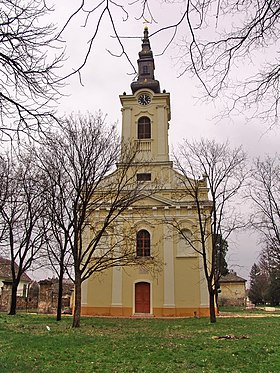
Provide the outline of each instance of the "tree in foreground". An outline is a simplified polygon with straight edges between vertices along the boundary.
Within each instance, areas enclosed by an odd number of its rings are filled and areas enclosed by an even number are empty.
[[[56,30],[54,25],[45,22],[51,11],[44,0],[0,0],[0,7],[0,113],[0,130],[2,134],[12,137],[14,133],[24,132],[29,134],[37,131],[53,117],[55,100],[60,96],[61,85],[58,81],[58,71],[63,59],[63,54],[58,43]]]
[[[42,223],[42,217],[44,213],[44,201],[42,197],[42,192],[45,186],[40,172],[30,154],[21,152],[22,153],[13,156],[7,155],[1,157],[0,204],[1,249],[4,256],[10,259],[12,280],[12,289],[9,315],[16,315],[17,292],[18,286],[22,276],[40,256],[42,247],[44,244],[44,231]]]
[[[59,186],[52,180],[48,177],[46,185],[46,188],[43,193],[43,197],[45,201],[45,208],[43,221],[45,238],[44,253],[46,259],[44,265],[54,272],[58,280],[58,288],[56,314],[56,320],[60,322],[62,314],[64,282],[66,276],[71,277],[70,274],[73,274],[73,261],[71,253],[71,249],[67,235],[60,222],[66,220],[67,220],[67,213],[64,208],[62,199],[59,196]]]
[[[197,231],[190,237],[184,236],[184,231],[175,218],[172,224],[192,248],[202,256],[203,267],[208,289],[209,299],[210,321],[216,322],[215,303],[215,296],[217,292],[219,280],[221,273],[221,237],[224,243],[234,229],[240,228],[243,224],[238,213],[235,203],[235,197],[240,190],[246,177],[246,156],[241,148],[231,149],[228,143],[219,144],[214,141],[201,139],[203,140],[191,142],[185,140],[179,148],[179,152],[175,157],[175,163],[178,170],[182,176],[180,181],[183,183],[187,193],[191,196],[196,206],[198,226]],[[204,188],[204,193],[209,194],[209,202],[206,203],[205,198],[201,198],[202,188]]]
[[[139,198],[142,184],[135,185],[135,173],[128,172],[134,158],[135,151],[129,149],[122,153],[122,162],[108,179],[108,175],[114,170],[116,162],[120,160],[120,143],[114,126],[110,127],[106,126],[101,115],[73,116],[65,120],[58,131],[47,137],[43,146],[37,153],[41,166],[47,174],[51,184],[50,210],[54,214],[52,219],[61,233],[58,239],[63,245],[70,248],[73,264],[73,279],[75,286],[75,299],[73,323],[73,327],[80,327],[81,301],[81,284],[93,274],[114,266],[132,265],[136,264],[134,249],[129,243],[128,235],[123,232],[113,233],[113,227],[116,220],[129,206]],[[105,212],[96,224],[91,218],[94,213],[98,213],[101,208]]]

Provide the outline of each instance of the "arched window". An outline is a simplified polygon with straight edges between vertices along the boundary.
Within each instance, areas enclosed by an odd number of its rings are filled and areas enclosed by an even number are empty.
[[[136,250],[137,256],[150,256],[150,235],[148,231],[146,230],[141,230],[137,232],[136,243]]]
[[[138,121],[138,139],[150,139],[151,137],[151,122],[149,118],[147,117],[141,117]]]

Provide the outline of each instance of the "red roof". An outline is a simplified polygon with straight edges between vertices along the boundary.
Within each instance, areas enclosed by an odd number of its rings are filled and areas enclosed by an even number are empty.
[[[248,281],[243,278],[237,275],[236,272],[231,272],[224,276],[221,276],[220,281],[219,279],[220,284],[222,282],[244,282]]]
[[[0,257],[0,279],[6,281],[10,281],[12,280],[11,267],[11,261],[2,257]],[[23,273],[23,274],[21,277],[21,281],[30,282],[32,282],[31,278],[25,273]],[[15,269],[17,272],[18,268],[18,266],[16,263],[15,265]]]

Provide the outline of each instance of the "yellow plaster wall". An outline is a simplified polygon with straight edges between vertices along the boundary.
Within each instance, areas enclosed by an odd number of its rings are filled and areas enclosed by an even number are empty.
[[[228,298],[232,299],[239,298],[244,298],[245,300],[246,295],[246,291],[245,284],[240,282],[224,282],[226,283],[221,283],[220,286],[221,293],[220,294],[220,298]]]
[[[200,303],[200,291],[199,287],[200,283],[199,274],[199,265],[198,258],[177,258],[175,261],[175,276],[176,280],[175,283],[176,285],[175,290],[176,306],[180,308],[187,307],[199,307]]]
[[[97,274],[90,277],[87,282],[87,295],[86,304],[89,306],[97,305],[101,307],[106,307],[111,304],[112,294],[112,270],[108,269],[101,274]]]
[[[156,316],[199,316],[208,315],[207,305],[201,305],[201,287],[205,293],[206,283],[201,281],[200,259],[197,255],[183,258],[177,258],[178,233],[165,221],[171,222],[174,217],[186,228],[193,232],[197,229],[197,220],[196,207],[191,196],[187,192],[177,172],[173,170],[172,164],[169,160],[168,137],[168,131],[170,116],[170,98],[168,93],[155,94],[147,89],[152,97],[152,104],[141,108],[137,103],[137,95],[143,91],[141,90],[132,95],[124,95],[120,97],[123,107],[122,136],[122,151],[125,147],[124,144],[139,142],[141,147],[141,140],[137,140],[137,121],[142,115],[150,117],[152,128],[152,138],[147,140],[151,146],[151,151],[144,152],[140,149],[136,157],[137,164],[131,166],[128,172],[128,176],[132,177],[138,172],[152,172],[152,181],[146,183],[148,189],[154,188],[156,192],[136,202],[127,210],[123,213],[115,223],[114,229],[127,231],[131,230],[131,244],[135,246],[136,231],[140,229],[147,229],[151,236],[151,255],[161,263],[161,271],[156,271],[153,275],[141,267],[128,267],[122,269],[121,296],[121,304],[112,307],[112,292],[113,270],[109,269],[100,277],[93,276],[84,285],[83,314],[104,314],[132,316],[134,307],[134,290],[135,282],[146,281],[151,283],[152,303],[152,313]],[[205,202],[205,208],[210,210],[211,206],[208,204],[206,183],[201,180],[201,197]],[[106,213],[102,208],[92,214],[92,223],[100,222]],[[116,178],[118,170],[106,178],[107,185]],[[172,303],[174,291],[174,304],[164,304],[165,298]],[[170,262],[166,264],[166,256]],[[152,257],[146,260],[153,261]]]

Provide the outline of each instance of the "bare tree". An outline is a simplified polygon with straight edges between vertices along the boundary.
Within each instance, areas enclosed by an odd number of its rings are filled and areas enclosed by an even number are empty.
[[[17,294],[17,289],[22,276],[32,265],[38,258],[42,247],[44,244],[44,231],[41,220],[44,210],[44,206],[42,196],[42,192],[44,185],[42,176],[29,154],[20,153],[20,157],[7,155],[7,158],[2,158],[1,167],[2,165],[1,173],[0,212],[1,234],[2,240],[1,244],[4,255],[10,259],[11,263],[12,286],[11,301],[9,314],[13,316],[16,312]]]
[[[58,279],[58,288],[57,303],[56,320],[60,322],[62,313],[62,304],[65,275],[73,272],[73,262],[68,237],[63,226],[62,227],[60,221],[67,221],[67,213],[64,208],[64,203],[60,196],[59,192],[56,190],[60,187],[54,183],[54,180],[47,175],[48,179],[46,189],[44,190],[43,197],[45,200],[45,208],[43,222],[44,222],[45,240],[45,249],[47,260],[47,264],[56,275]]]
[[[179,148],[179,153],[175,157],[175,164],[181,175],[180,179],[186,190],[193,200],[196,207],[198,225],[197,230],[190,236],[185,234],[185,230],[181,226],[179,222],[174,217],[173,225],[192,248],[202,256],[203,267],[208,289],[209,297],[210,321],[216,322],[215,307],[215,295],[218,289],[218,284],[220,276],[220,264],[219,249],[221,237],[226,241],[232,231],[243,225],[241,219],[238,215],[234,198],[242,186],[246,176],[246,167],[245,169],[246,156],[242,149],[238,148],[231,150],[228,143],[219,144],[214,141],[207,140],[203,140],[191,142],[186,140]]]
[[[55,140],[51,140],[51,137],[47,138],[41,147],[34,146],[33,150],[36,155],[37,161],[45,177],[45,187],[42,196],[45,208],[42,220],[45,238],[44,253],[46,260],[45,266],[55,273],[58,279],[58,289],[56,317],[57,321],[61,321],[62,309],[63,286],[66,274],[73,273],[73,262],[71,253],[70,238],[70,222],[69,211],[71,204],[71,199],[65,200],[68,196],[69,190],[69,178],[65,174],[65,168],[58,163],[63,159],[57,157],[57,133],[48,133],[49,136],[54,136]],[[62,138],[62,133],[58,135]]]
[[[185,35],[177,44],[180,49],[178,60],[181,71],[180,75],[190,72],[197,78],[204,92],[203,98],[217,99],[225,106],[222,115],[237,114],[245,114],[250,118],[257,118],[265,123],[268,127],[278,124],[279,106],[279,78],[280,74],[279,63],[279,20],[280,8],[277,0],[249,0],[245,1],[241,0],[234,1],[230,0],[223,1],[217,0],[186,0],[184,10],[178,16],[178,22],[159,28],[155,33],[172,29],[174,33],[172,39],[174,39],[180,27],[181,33]],[[165,0],[166,5],[180,2],[175,0]],[[187,26],[187,31],[183,28]]]
[[[62,62],[64,53],[59,48],[56,29],[54,25],[45,23],[50,11],[44,0],[0,0],[0,7],[0,92],[0,117],[1,125],[0,129],[2,137],[6,135],[12,138],[14,130],[17,134],[21,131],[30,134],[30,130],[37,131],[53,117],[56,101],[60,94],[62,84],[58,82],[58,70]]]
[[[92,50],[101,25],[105,18],[109,19],[112,27],[111,32],[118,44],[120,52],[110,53],[118,57],[123,56],[127,59],[135,74],[124,39],[135,37],[130,34],[120,34],[121,22],[133,19],[136,22],[146,20],[156,25],[157,30],[151,34],[150,38],[159,33],[163,34],[164,44],[160,46],[162,54],[174,42],[179,47],[178,60],[180,75],[190,72],[197,78],[203,89],[202,97],[217,98],[225,105],[225,115],[232,113],[243,114],[263,120],[269,126],[278,123],[279,105],[279,17],[280,9],[278,0],[223,0],[163,0],[161,3],[149,0],[120,1],[102,0],[97,5],[93,2],[81,0],[70,16],[64,27],[70,27],[77,14],[84,18],[83,30],[88,30],[90,25],[90,41],[80,64],[71,74],[80,71],[85,65]],[[163,15],[165,11],[169,15],[167,24]]]
[[[274,156],[267,156],[263,159],[257,157],[254,162],[250,185],[248,189],[248,194],[251,200],[252,212],[251,218],[252,226],[259,235],[260,243],[262,247],[258,265],[254,264],[250,275],[251,279],[249,297],[255,303],[262,303],[269,302],[274,305],[279,303],[279,281],[280,259],[280,232],[279,228],[280,222],[280,168],[279,157],[276,153]]]
[[[116,219],[133,203],[139,198],[144,183],[136,183],[135,171],[131,167],[135,152],[123,148],[121,161],[114,173],[109,175],[115,167],[116,162],[120,159],[120,142],[114,126],[107,128],[101,115],[76,116],[72,115],[62,124],[60,131],[47,138],[43,146],[38,152],[42,167],[48,172],[48,176],[56,186],[55,197],[58,203],[54,209],[54,221],[58,226],[63,237],[59,236],[58,240],[70,246],[74,268],[75,300],[73,327],[79,327],[80,323],[81,303],[81,283],[94,274],[114,266],[139,264],[135,257],[134,246],[129,245],[128,235],[123,231],[113,232]],[[94,214],[99,214],[101,209],[103,212],[97,220]]]
[[[280,263],[280,168],[279,155],[272,156],[266,156],[264,160],[257,158],[254,163],[254,167],[252,177],[251,187],[249,191],[250,198],[252,202],[253,211],[252,218],[252,225],[260,235],[260,239],[264,250],[269,252],[270,257]]]
[[[279,51],[277,45],[279,38],[279,20],[280,8],[277,0],[241,1],[198,0],[194,1],[186,0],[186,18],[189,34],[181,45],[182,51],[181,57],[182,73],[189,71],[193,72],[197,77],[208,95],[213,98],[219,97],[227,103],[226,113],[231,112],[241,113],[246,112],[253,117],[257,117],[264,120],[267,125],[278,124],[279,102]]]

